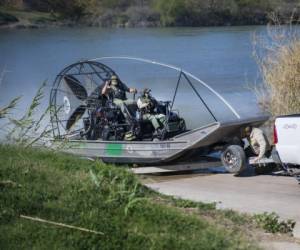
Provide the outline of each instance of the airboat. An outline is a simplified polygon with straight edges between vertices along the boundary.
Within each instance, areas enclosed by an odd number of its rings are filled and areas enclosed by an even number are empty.
[[[53,146],[69,153],[91,158],[101,158],[104,162],[132,164],[155,165],[178,162],[184,160],[191,160],[200,156],[207,156],[213,153],[219,152],[224,166],[229,172],[240,173],[246,165],[246,157],[243,148],[243,129],[247,126],[261,126],[269,117],[264,115],[242,118],[232,105],[219,93],[206,83],[187,71],[175,66],[145,59],[129,57],[103,57],[95,59],[79,61],[64,68],[56,77],[50,93],[51,121],[53,132]],[[140,90],[146,87],[152,89],[152,93],[159,102],[160,110],[167,118],[163,129],[164,137],[154,139],[151,124],[141,120],[138,114],[136,104],[126,107],[129,119],[124,119],[119,109],[111,104],[104,104],[100,94],[104,83],[113,75],[117,76],[123,82]],[[126,133],[136,131],[136,137],[132,140],[126,140]],[[136,99],[136,94],[129,94],[127,98]]]

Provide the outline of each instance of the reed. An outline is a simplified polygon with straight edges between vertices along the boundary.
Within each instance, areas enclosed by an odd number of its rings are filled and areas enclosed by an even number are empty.
[[[8,116],[11,112],[17,105],[21,97],[17,97],[13,99],[12,99],[9,103],[2,107],[0,107],[0,119],[3,119]],[[0,74],[0,86],[1,86],[4,80],[4,77],[6,72],[4,69]]]
[[[0,107],[0,119],[3,119],[9,115],[12,110],[16,107],[21,97],[17,97],[12,100],[6,105],[4,107]]]
[[[44,100],[44,90],[46,85],[45,81],[37,91],[25,113],[25,114],[18,118],[13,114],[13,110],[18,106],[21,96],[15,98],[11,100],[8,104],[3,107],[0,107],[0,119],[7,122],[1,129],[4,133],[6,138],[4,139],[8,143],[15,144],[27,147],[34,145],[46,145],[52,135],[52,129],[49,123],[50,106],[40,112],[41,108],[42,101]],[[0,84],[3,80],[3,77],[0,78]]]
[[[255,89],[260,103],[265,110],[274,116],[292,114],[300,112],[300,37],[298,32],[292,24],[294,22],[292,18],[290,24],[282,26],[278,20],[279,19],[274,18],[275,25],[269,25],[267,31],[267,36],[255,36],[254,41],[254,54],[258,64],[262,77],[263,85]]]

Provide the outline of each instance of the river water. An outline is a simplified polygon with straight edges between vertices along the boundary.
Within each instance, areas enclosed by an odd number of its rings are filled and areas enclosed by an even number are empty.
[[[211,86],[225,97],[228,101],[238,112],[243,117],[252,116],[260,112],[256,104],[257,101],[254,94],[250,90],[255,82],[259,81],[258,69],[252,55],[252,37],[255,32],[264,32],[265,28],[260,26],[240,27],[190,28],[161,28],[127,29],[72,28],[64,28],[36,30],[0,30],[0,71],[5,72],[0,88],[0,104],[4,103],[13,97],[23,95],[22,101],[18,109],[21,113],[25,106],[29,104],[38,87],[46,80],[47,84],[46,97],[56,74],[67,65],[82,59],[87,59],[105,56],[129,56],[146,58],[178,66],[190,72]],[[138,74],[149,74],[145,71]],[[159,87],[163,89],[164,85]]]

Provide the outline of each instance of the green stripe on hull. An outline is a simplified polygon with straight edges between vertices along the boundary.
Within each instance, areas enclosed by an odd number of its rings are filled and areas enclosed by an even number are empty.
[[[106,147],[105,151],[107,155],[112,156],[119,156],[123,154],[123,144],[117,144],[111,143],[113,144],[107,144]]]

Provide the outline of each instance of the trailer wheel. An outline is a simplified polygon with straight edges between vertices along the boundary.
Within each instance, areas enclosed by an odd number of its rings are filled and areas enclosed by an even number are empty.
[[[222,152],[221,156],[221,160],[223,165],[228,172],[233,173],[237,175],[241,174],[246,168],[247,166],[245,153],[242,147],[238,145],[230,145]]]

